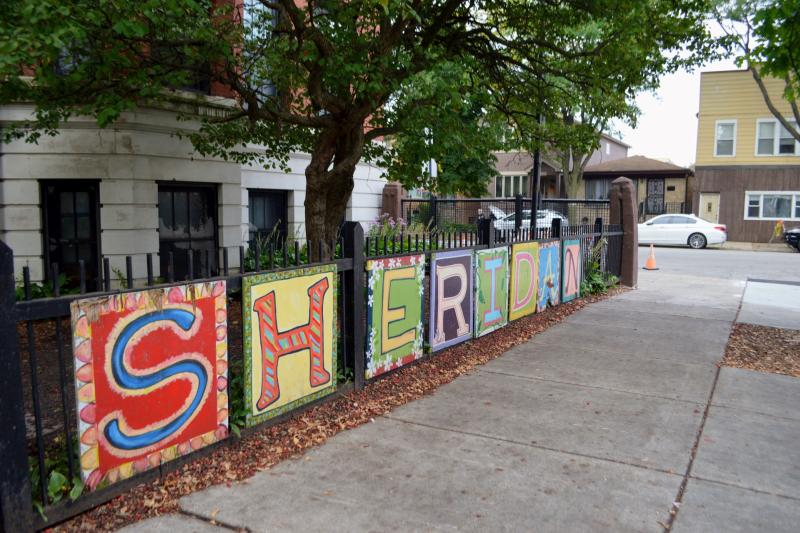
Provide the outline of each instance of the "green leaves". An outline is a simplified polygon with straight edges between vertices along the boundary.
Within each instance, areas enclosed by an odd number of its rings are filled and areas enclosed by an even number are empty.
[[[754,33],[757,43],[752,52],[751,61],[760,64],[762,73],[787,80],[784,97],[790,101],[796,101],[800,92],[800,30],[800,0],[776,0],[769,3],[759,5],[753,15]]]
[[[708,36],[702,21],[708,7],[707,0],[620,0],[601,2],[484,1],[478,2],[367,0],[352,2],[309,1],[301,7],[280,4],[277,13],[253,1],[242,14],[231,3],[206,0],[143,0],[139,2],[80,0],[9,0],[0,28],[0,103],[33,102],[36,117],[3,129],[3,140],[22,138],[34,143],[41,134],[56,135],[60,124],[76,115],[92,115],[101,127],[109,127],[136,106],[155,106],[179,111],[179,118],[200,120],[200,130],[176,122],[178,133],[187,136],[200,154],[285,169],[291,153],[300,151],[312,154],[312,177],[326,186],[308,189],[309,205],[321,205],[325,189],[344,197],[351,191],[355,160],[380,161],[390,178],[442,194],[482,195],[495,169],[491,151],[508,146],[526,149],[551,145],[589,149],[596,141],[596,121],[636,118],[631,99],[636,91],[655,87],[661,74],[702,59]],[[212,85],[233,97],[219,106],[201,95],[187,96],[185,90]],[[587,127],[557,128],[565,116],[582,116]],[[439,164],[435,177],[426,170],[432,158]],[[539,113],[546,117],[544,131],[535,124]],[[342,203],[328,223],[345,215]],[[18,77],[33,74],[32,84]],[[372,143],[373,138],[383,138],[387,144]]]

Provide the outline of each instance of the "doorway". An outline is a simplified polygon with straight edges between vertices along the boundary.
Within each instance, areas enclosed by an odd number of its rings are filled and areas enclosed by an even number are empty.
[[[647,214],[664,214],[664,192],[665,182],[664,178],[651,178],[647,180],[647,194],[645,210]]]
[[[713,223],[719,223],[719,201],[720,193],[705,193],[701,192],[699,198],[699,211],[698,216],[707,221]]]
[[[169,254],[172,253],[174,280],[183,280],[188,278],[189,270],[189,253],[192,257],[192,268],[194,277],[201,277],[206,274],[217,275],[217,219],[216,185],[185,185],[159,184],[158,200],[159,220],[159,252],[161,277],[168,277],[169,267]]]
[[[60,274],[66,275],[66,287],[77,287],[80,279],[80,261],[84,262],[84,273],[87,290],[98,290],[99,259],[100,255],[98,181],[76,180],[42,181],[42,193],[44,241],[44,265],[45,279],[51,280],[51,265],[57,262]]]

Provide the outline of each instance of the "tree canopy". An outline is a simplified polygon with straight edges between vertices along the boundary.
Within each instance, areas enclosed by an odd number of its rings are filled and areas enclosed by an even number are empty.
[[[800,142],[800,110],[797,103],[800,98],[800,0],[733,0],[721,4],[715,12],[716,19],[724,33],[721,43],[731,57],[736,59],[737,63],[750,71],[770,111],[784,128]],[[784,91],[780,96],[789,103],[793,117],[794,123],[780,112],[763,81],[763,76],[771,76],[784,81]]]
[[[433,191],[480,193],[494,172],[491,151],[508,142],[532,149],[558,139],[581,145],[595,142],[586,132],[600,121],[634,116],[630,103],[636,91],[656,87],[660,75],[708,55],[712,42],[703,22],[710,9],[709,0],[510,0],[335,0],[246,0],[242,10],[231,1],[193,0],[5,0],[0,32],[0,104],[28,100],[36,105],[35,117],[4,132],[6,139],[19,135],[33,142],[41,133],[56,134],[59,124],[78,114],[94,116],[102,127],[113,124],[122,113],[137,106],[186,101],[186,94],[173,90],[207,82],[231,91],[237,105],[201,117],[202,127],[190,136],[196,149],[203,154],[270,165],[284,165],[293,150],[312,154],[306,173],[306,229],[308,238],[332,240],[353,188],[353,173],[359,160],[375,161],[386,169],[388,176],[408,186],[423,186]],[[434,180],[423,167],[433,157],[441,168]],[[562,128],[565,117],[582,117],[582,128]],[[535,119],[541,114],[552,127],[539,128]],[[506,135],[508,123],[513,126],[511,139]]]

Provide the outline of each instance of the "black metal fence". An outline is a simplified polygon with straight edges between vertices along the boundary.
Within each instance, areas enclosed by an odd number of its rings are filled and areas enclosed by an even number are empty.
[[[406,223],[411,227],[433,229],[444,232],[476,230],[479,219],[492,219],[495,228],[499,230],[513,230],[532,226],[531,208],[532,200],[521,196],[507,198],[455,199],[402,199],[402,215]],[[549,228],[554,218],[560,219],[562,227],[585,225],[593,224],[596,219],[609,220],[609,200],[541,199],[539,207],[536,211],[535,226]]]
[[[80,465],[77,413],[73,380],[75,370],[70,328],[70,303],[87,295],[84,275],[75,294],[61,294],[57,264],[52,266],[49,292],[30,281],[27,267],[20,286],[15,279],[12,250],[0,242],[0,342],[4,347],[0,363],[0,419],[4,424],[0,440],[0,523],[6,532],[45,528],[103,503],[138,484],[161,476],[232,441],[227,437],[196,452],[91,492],[69,491],[79,485]],[[186,258],[190,281],[226,281],[230,317],[242,303],[242,277],[247,274],[318,264],[312,261],[313,250],[332,249],[339,278],[337,299],[338,364],[351,379],[339,385],[337,393],[317,401],[322,401],[365,386],[365,259],[414,251],[428,253],[440,250],[463,248],[479,249],[518,242],[557,239],[578,239],[582,242],[584,273],[599,270],[606,281],[619,275],[623,234],[620,227],[604,225],[599,217],[594,224],[565,224],[556,216],[547,227],[497,228],[488,217],[468,229],[436,230],[365,238],[360,224],[348,222],[338,243],[294,243],[293,247],[237,249],[239,268],[229,268],[229,249],[220,249],[217,258],[221,267],[217,274],[207,270],[197,279],[191,254]],[[149,288],[161,288],[179,285],[168,272],[166,283],[153,277],[153,257],[147,256],[146,272],[137,276],[129,257],[124,275],[113,279],[106,259],[104,263],[101,291],[87,294],[93,296],[106,296]],[[227,394],[231,402],[239,392],[231,390],[237,360],[242,361],[243,325],[229,326],[228,361],[230,371]],[[255,429],[274,424],[294,414],[296,410],[259,424]],[[54,475],[59,490],[53,491]]]

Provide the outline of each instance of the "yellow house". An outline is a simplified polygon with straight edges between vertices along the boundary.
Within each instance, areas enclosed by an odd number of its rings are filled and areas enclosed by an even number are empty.
[[[692,203],[697,215],[710,221],[727,224],[729,241],[764,242],[769,241],[777,221],[781,220],[789,227],[800,224],[800,145],[770,112],[750,71],[705,72],[701,74],[696,161],[695,169],[696,189]],[[764,82],[772,101],[785,118],[796,125],[789,103],[783,97],[784,82],[774,78],[765,78]]]

